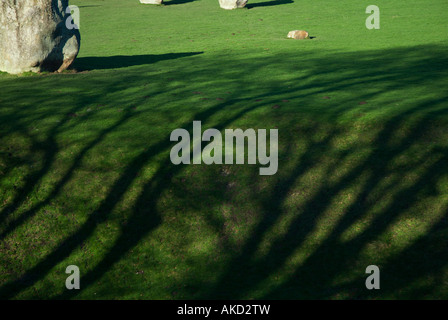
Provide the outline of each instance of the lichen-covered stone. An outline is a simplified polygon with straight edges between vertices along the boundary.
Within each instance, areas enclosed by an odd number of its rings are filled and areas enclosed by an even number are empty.
[[[224,9],[230,10],[234,9],[241,8],[245,7],[248,1],[249,0],[219,0],[220,7]]]
[[[145,4],[162,4],[163,2],[163,0],[140,0],[140,3]]]
[[[78,28],[67,28],[67,20],[71,15],[67,12],[68,0],[1,0],[0,5],[0,71],[16,74],[25,72],[56,71],[61,72],[71,65],[79,52],[80,44],[80,34]]]

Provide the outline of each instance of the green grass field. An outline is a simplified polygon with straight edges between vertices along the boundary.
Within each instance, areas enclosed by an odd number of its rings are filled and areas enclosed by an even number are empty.
[[[371,1],[249,0],[248,8],[230,11],[220,9],[217,0],[167,0],[164,6],[141,5],[137,0],[74,0],[69,3],[80,7],[81,51],[71,71],[60,74],[27,74],[16,76],[0,73],[0,299],[448,299],[448,2],[444,0]],[[279,129],[279,169],[274,176],[259,176],[259,165],[173,165],[170,160],[170,132],[177,128],[191,129],[193,120],[201,120],[203,128]],[[368,30],[365,25],[367,5],[376,4],[381,10],[381,30]],[[66,290],[66,266],[75,264],[81,270],[81,290]],[[366,290],[366,266],[377,265],[381,271],[381,290]],[[289,30],[307,29],[313,40],[294,40],[285,38]]]

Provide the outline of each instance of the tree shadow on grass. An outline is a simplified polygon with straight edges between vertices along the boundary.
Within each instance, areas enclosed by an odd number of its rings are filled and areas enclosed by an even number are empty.
[[[278,175],[265,179],[260,177],[257,170],[251,171],[252,176],[242,182],[241,190],[247,193],[247,200],[256,205],[258,219],[243,240],[236,243],[229,240],[228,225],[244,223],[245,212],[236,205],[234,215],[223,223],[208,214],[204,218],[220,237],[220,246],[213,253],[222,251],[230,256],[215,282],[194,290],[182,289],[186,298],[246,298],[261,288],[265,288],[260,297],[276,299],[339,298],[369,298],[373,294],[363,291],[364,265],[353,280],[339,277],[360,265],[356,264],[363,256],[363,250],[379,242],[383,234],[423,200],[439,199],[438,187],[448,174],[448,153],[446,145],[425,150],[409,163],[400,164],[399,159],[433,139],[439,139],[433,118],[447,113],[447,92],[443,90],[447,65],[446,47],[423,47],[382,50],[361,53],[333,54],[323,57],[308,57],[307,70],[295,76],[291,86],[285,86],[283,80],[261,79],[244,87],[235,88],[233,98],[200,111],[191,112],[189,119],[175,125],[187,129],[193,120],[209,121],[218,115],[213,127],[222,130],[254,111],[271,110],[270,101],[286,98],[297,103],[297,107],[283,114],[282,108],[273,110],[269,116],[278,127],[282,143]],[[45,278],[53,268],[65,260],[104,223],[148,162],[168,151],[173,144],[167,135],[133,158],[110,188],[104,200],[75,233],[68,236],[50,253],[18,279],[14,279],[0,287],[0,297],[11,298]],[[159,202],[163,193],[173,185],[173,178],[186,168],[171,164],[169,157],[164,157],[154,175],[142,185],[142,189],[129,211],[126,224],[122,226],[120,236],[111,243],[102,259],[82,277],[83,290],[92,286],[154,230],[162,224],[163,207]],[[399,248],[387,259],[381,260],[380,267],[388,272],[384,277],[390,281],[382,292],[399,295],[405,287],[422,277],[433,277],[434,281],[418,287],[410,287],[406,296],[419,298],[438,289],[437,279],[443,279],[442,271],[447,265],[444,248],[438,244],[447,230],[447,220],[434,218],[426,233],[407,247]],[[284,58],[233,61],[232,68],[224,68],[225,58],[204,62],[198,72],[194,67],[182,65],[172,72],[205,90],[210,87],[210,79],[234,81],[236,75],[242,81],[266,65],[274,65],[288,73],[296,58],[285,54]],[[347,127],[326,123],[324,114],[310,112],[315,121],[307,119],[305,109],[316,107],[324,94],[338,99],[327,113],[334,122],[345,117],[362,117],[362,112],[349,108],[362,100],[370,101],[396,91],[400,96],[387,96],[381,106],[366,106],[371,110],[389,108],[391,115],[371,129],[373,133],[366,142],[362,136],[353,139]],[[189,198],[202,200],[191,204],[199,209],[207,202],[219,204],[240,202],[229,190],[229,185],[206,166],[202,182],[205,190],[216,184],[218,192],[206,193],[206,199],[201,198],[204,189],[190,190],[190,185],[176,186],[175,200],[181,203]],[[127,110],[119,121],[106,127],[95,139],[76,155],[72,166],[46,201],[52,201],[91,148],[136,115]],[[338,214],[330,216],[332,224],[320,240],[309,244],[323,226],[319,223],[335,210],[334,204],[347,198],[351,199]],[[431,95],[421,97],[419,101],[410,101],[402,94],[423,86]],[[247,95],[252,86],[264,88],[258,103],[251,102]],[[312,248],[299,263],[287,266],[304,245]],[[143,80],[134,75],[121,80],[124,91]],[[287,268],[287,276],[268,287],[263,286],[283,268]],[[65,290],[52,298],[74,298],[80,292]],[[55,157],[58,149],[49,153],[43,168],[49,168]],[[288,221],[277,235],[272,236],[272,226]],[[395,113],[392,107],[403,101],[410,107]],[[199,278],[192,271],[191,278],[181,279],[192,286]],[[344,234],[360,230],[346,240]],[[23,215],[30,216],[37,212],[35,208]],[[27,219],[9,229],[9,234]],[[337,140],[343,142],[341,148],[335,148]],[[292,200],[299,201],[292,207],[287,207]],[[297,147],[297,142],[306,142],[302,148]],[[35,176],[28,184],[37,184]],[[112,85],[108,91],[120,89]],[[353,120],[355,126],[364,123]],[[412,123],[412,131],[405,131]],[[365,221],[361,228],[358,221]]]
[[[138,55],[128,56],[124,55],[105,57],[81,57],[76,59],[73,66],[74,69],[81,72],[86,71],[106,69],[115,69],[136,66],[152,64],[160,61],[167,60],[171,60],[186,57],[202,54],[204,52],[188,52],[186,53],[172,53],[156,55]]]
[[[318,222],[331,210],[333,201],[356,181],[358,189],[351,202],[340,215],[323,240],[315,246],[297,266],[288,268],[288,277],[273,284],[263,294],[255,297],[266,299],[321,299],[338,298],[361,299],[379,297],[365,288],[365,268],[368,264],[360,266],[358,261],[366,249],[378,244],[384,233],[420,205],[422,198],[440,197],[442,193],[437,187],[448,175],[448,150],[446,146],[434,149],[431,153],[405,165],[392,169],[396,160],[427,139],[433,129],[432,114],[444,115],[448,112],[442,79],[434,88],[440,87],[438,97],[425,99],[405,112],[392,117],[383,123],[375,139],[369,143],[373,151],[368,157],[357,165],[353,164],[337,183],[329,183],[342,170],[342,164],[357,151],[348,149],[332,158],[332,166],[325,169],[320,183],[318,177],[311,187],[317,189],[314,195],[298,208],[288,212],[283,208],[291,193],[307,194],[305,190],[294,189],[295,182],[322,163],[325,154],[329,154],[333,141],[344,134],[333,130],[317,143],[310,143],[303,157],[294,165],[287,166],[294,168],[285,178],[279,180],[271,189],[271,194],[264,200],[262,217],[233,260],[229,261],[227,270],[212,288],[197,297],[211,299],[246,299],[264,283],[269,281],[288,265],[298,249],[304,246],[322,227]],[[397,255],[386,261],[373,255],[369,264],[379,264],[382,270],[388,270],[383,280],[387,283],[380,293],[392,296],[399,294],[406,298],[424,298],[442,289],[436,280],[446,278],[446,238],[448,223],[443,208],[432,222],[431,230]],[[349,81],[368,84],[389,82],[383,89],[393,92],[410,84],[426,82],[427,71],[442,66],[441,75],[446,71],[446,60],[441,51],[434,54],[434,63],[425,56],[431,50],[422,49],[426,53],[408,60],[413,62],[407,67],[391,64],[387,67],[366,71],[358,61],[360,71],[340,78],[341,86],[337,85],[332,89],[344,90]],[[274,239],[269,243],[269,249],[261,256],[260,251],[270,230],[283,219],[288,219],[288,214],[296,216],[283,231],[282,236]],[[413,123],[412,131],[395,143],[413,117],[426,109],[429,114]],[[364,229],[349,240],[343,240],[347,233],[354,232],[359,227],[355,222],[364,220],[369,221]],[[355,280],[340,281],[342,274],[358,269]],[[401,186],[402,178],[417,173],[418,177],[409,185]],[[311,141],[313,133],[301,132],[299,140]],[[373,218],[376,203],[385,203]],[[430,279],[422,285],[413,285],[418,279]],[[385,185],[392,174],[397,177]],[[318,67],[314,72],[328,72]],[[378,96],[388,91],[379,91]],[[313,129],[318,132],[322,130],[317,127]],[[429,210],[420,214],[431,214]],[[448,294],[445,289],[443,298]],[[348,59],[341,66],[348,64]],[[402,76],[394,77],[403,72]]]
[[[65,116],[49,133],[47,140],[43,143],[35,141],[31,134],[27,134],[28,128],[20,123],[15,115],[7,121],[15,121],[15,130],[18,130],[27,135],[27,137],[33,141],[33,146],[34,152],[45,152],[44,163],[40,169],[29,174],[23,187],[19,188],[18,196],[11,202],[0,210],[0,223],[4,222],[12,212],[16,211],[39,182],[49,171],[59,150],[55,141],[54,137],[60,132],[60,128],[67,124],[78,111],[82,109],[85,104],[91,102],[80,98],[77,106],[70,110]],[[100,57],[86,58],[80,58],[81,61],[80,66],[84,65],[90,68],[114,68],[144,64],[154,63],[165,60],[191,56],[203,53],[201,52],[193,52],[191,53],[184,53],[157,55],[148,55],[132,57],[133,56],[125,56],[123,61],[119,62],[118,57],[98,58]],[[0,240],[4,239],[9,233],[33,216],[35,212],[50,201],[58,192],[60,188],[66,183],[77,166],[77,161],[75,161],[71,169],[61,181],[57,184],[52,196],[46,201],[42,202],[39,206],[35,207],[8,224],[8,227],[0,233]],[[112,126],[107,129],[94,141],[79,154],[80,161],[88,151],[102,140],[104,136],[113,130],[116,126]],[[97,99],[107,92],[107,88],[101,88],[96,96]],[[118,126],[126,122],[129,117],[125,117],[116,125]],[[34,103],[40,103],[37,98]]]
[[[318,154],[328,152],[331,141],[342,132],[331,132],[326,139],[311,145],[288,177],[279,181],[268,198],[264,200],[262,219],[234,259],[228,263],[228,270],[211,289],[199,297],[215,299],[246,298],[261,284],[278,274],[299,249],[323,227],[318,223],[331,209],[332,202],[352,184],[363,176],[368,178],[358,183],[361,187],[350,204],[344,209],[339,220],[328,232],[324,239],[295,267],[290,267],[288,278],[275,284],[259,298],[268,299],[323,299],[340,298],[359,299],[374,298],[375,294],[364,288],[364,269],[370,264],[378,264],[384,272],[382,294],[396,294],[420,278],[441,276],[447,264],[442,244],[437,250],[427,248],[435,247],[436,239],[442,240],[442,234],[435,236],[431,234],[435,230],[446,233],[448,226],[447,219],[436,220],[429,233],[384,264],[376,257],[372,256],[370,263],[360,267],[358,261],[362,255],[362,251],[375,244],[384,232],[398,221],[421,200],[422,193],[429,197],[441,196],[437,190],[431,190],[431,186],[437,185],[440,178],[448,176],[448,150],[444,148],[436,151],[438,159],[426,169],[412,185],[402,188],[398,187],[401,181],[397,180],[387,188],[380,190],[385,178],[392,174],[389,168],[394,159],[407,151],[431,129],[426,118],[414,127],[415,131],[392,148],[386,147],[401,130],[408,118],[397,117],[388,122],[373,143],[374,152],[368,158],[352,168],[335,185],[328,182],[355,149],[341,153],[340,157],[333,157],[334,163],[322,176],[323,184],[316,178],[317,192],[297,210],[296,217],[291,221],[281,237],[273,239],[267,252],[260,257],[259,249],[270,229],[289,215],[283,207],[288,195],[294,192],[294,182],[318,165],[321,160]],[[377,202],[382,202],[391,195],[393,200],[381,210],[364,230],[349,240],[341,241],[346,233],[353,232],[357,221],[367,218]],[[435,291],[438,285],[430,281],[423,290],[411,288],[407,297],[422,298]],[[413,166],[403,167],[393,173],[402,176],[407,176],[420,169],[428,159],[422,159]],[[355,280],[335,283],[338,277],[358,268]],[[383,191],[381,195],[376,194],[379,190]]]

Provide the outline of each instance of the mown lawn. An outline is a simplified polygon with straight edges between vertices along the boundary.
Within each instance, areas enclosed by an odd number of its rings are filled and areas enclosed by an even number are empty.
[[[247,9],[227,11],[220,9],[217,0],[167,0],[164,6],[141,5],[137,0],[73,0],[81,8],[81,52],[71,71],[60,74],[0,75],[0,297],[6,299],[380,299],[448,299],[448,2],[444,0],[357,1],[306,0],[250,1]],[[170,160],[170,134],[176,127],[191,130],[193,120],[200,120],[205,128],[279,129],[279,169],[274,176],[259,176],[259,165],[173,165]],[[65,289],[65,267],[74,264],[81,269],[81,291]],[[381,270],[381,290],[368,291],[365,286],[367,265],[378,265]],[[381,30],[367,30],[365,8],[372,3],[381,9]],[[289,30],[306,29],[314,39],[298,41],[285,38]]]

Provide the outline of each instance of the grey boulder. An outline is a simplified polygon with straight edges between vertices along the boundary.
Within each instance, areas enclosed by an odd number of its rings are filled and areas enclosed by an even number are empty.
[[[73,24],[73,19],[68,8],[68,0],[1,0],[0,5],[0,71],[16,74],[26,72],[56,71],[60,72],[68,68],[76,58],[80,47],[80,34],[77,26]]]

